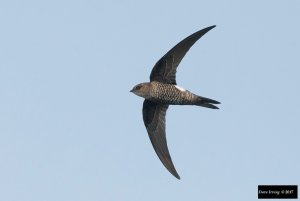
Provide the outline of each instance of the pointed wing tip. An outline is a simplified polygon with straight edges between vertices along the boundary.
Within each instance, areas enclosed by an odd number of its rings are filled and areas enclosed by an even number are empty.
[[[162,163],[169,172],[170,173],[175,177],[180,180],[180,177],[176,170],[171,158],[168,151],[168,155],[167,153],[168,157],[164,158],[166,157],[162,157],[161,153],[158,153],[156,152],[158,156]]]
[[[181,179],[175,168],[175,167],[172,162],[172,160],[169,162],[173,165],[169,166],[163,162],[164,165],[169,172],[175,177],[179,180]]]
[[[176,171],[176,175],[174,172],[173,176],[177,178],[179,181],[181,179],[177,172]]]
[[[211,25],[213,26],[210,26],[206,28],[204,28],[208,31],[216,27],[216,25]]]

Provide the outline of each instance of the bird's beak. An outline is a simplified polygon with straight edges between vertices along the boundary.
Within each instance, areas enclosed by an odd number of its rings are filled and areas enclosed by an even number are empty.
[[[129,91],[132,92],[133,92],[133,90],[133,89]]]

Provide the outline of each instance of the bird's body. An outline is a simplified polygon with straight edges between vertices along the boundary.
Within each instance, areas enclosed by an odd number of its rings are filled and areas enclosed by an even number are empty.
[[[207,106],[203,105],[205,103],[209,103],[218,104],[218,102],[211,99],[210,99],[196,95],[185,89],[176,85],[172,84],[167,84],[155,81],[147,83],[143,83],[140,85],[144,85],[145,90],[140,90],[144,93],[140,94],[136,94],[146,99],[159,104],[176,105],[195,105],[207,107],[217,107],[211,104]]]
[[[175,46],[160,59],[154,66],[150,75],[150,82],[142,83],[135,86],[135,87],[130,91],[139,96],[145,98],[143,106],[143,119],[150,139],[154,149],[161,161],[171,174],[172,173],[176,178],[180,179],[171,159],[167,145],[165,129],[165,120],[166,112],[170,104],[171,105],[194,105],[201,106],[213,109],[219,109],[213,104],[219,104],[219,102],[211,99],[196,95],[176,85],[176,70],[182,59],[193,44],[206,33],[216,26],[212,26],[201,30],[189,36]]]

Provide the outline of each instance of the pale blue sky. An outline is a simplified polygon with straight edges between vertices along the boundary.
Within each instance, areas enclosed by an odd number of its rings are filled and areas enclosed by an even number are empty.
[[[300,56],[300,4],[299,0],[281,1],[277,0],[231,1],[157,1],[66,1],[25,1],[0,1],[0,201],[128,201],[197,200],[248,201],[257,200],[257,184],[300,184],[300,126],[300,92]],[[135,84],[148,81],[151,70],[156,61],[178,42],[192,33],[211,25],[218,25],[193,46],[180,65],[177,76],[177,84],[197,94],[218,100],[222,103],[219,110],[186,106],[171,106],[167,114],[167,138],[173,161],[182,179],[178,180],[167,172],[155,154],[143,124],[141,112],[143,100],[128,92]]]

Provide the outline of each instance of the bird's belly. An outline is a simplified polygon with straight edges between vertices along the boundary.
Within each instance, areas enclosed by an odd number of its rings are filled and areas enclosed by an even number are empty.
[[[151,101],[156,102],[162,104],[177,105],[190,104],[192,103],[190,99],[189,98],[189,94],[192,94],[189,92],[182,92],[178,90],[164,90],[166,91],[161,91],[154,96],[150,99]]]
[[[176,105],[181,103],[182,102],[178,97],[174,97],[166,96],[162,95],[161,97],[154,97],[150,99],[151,101],[162,104]]]

